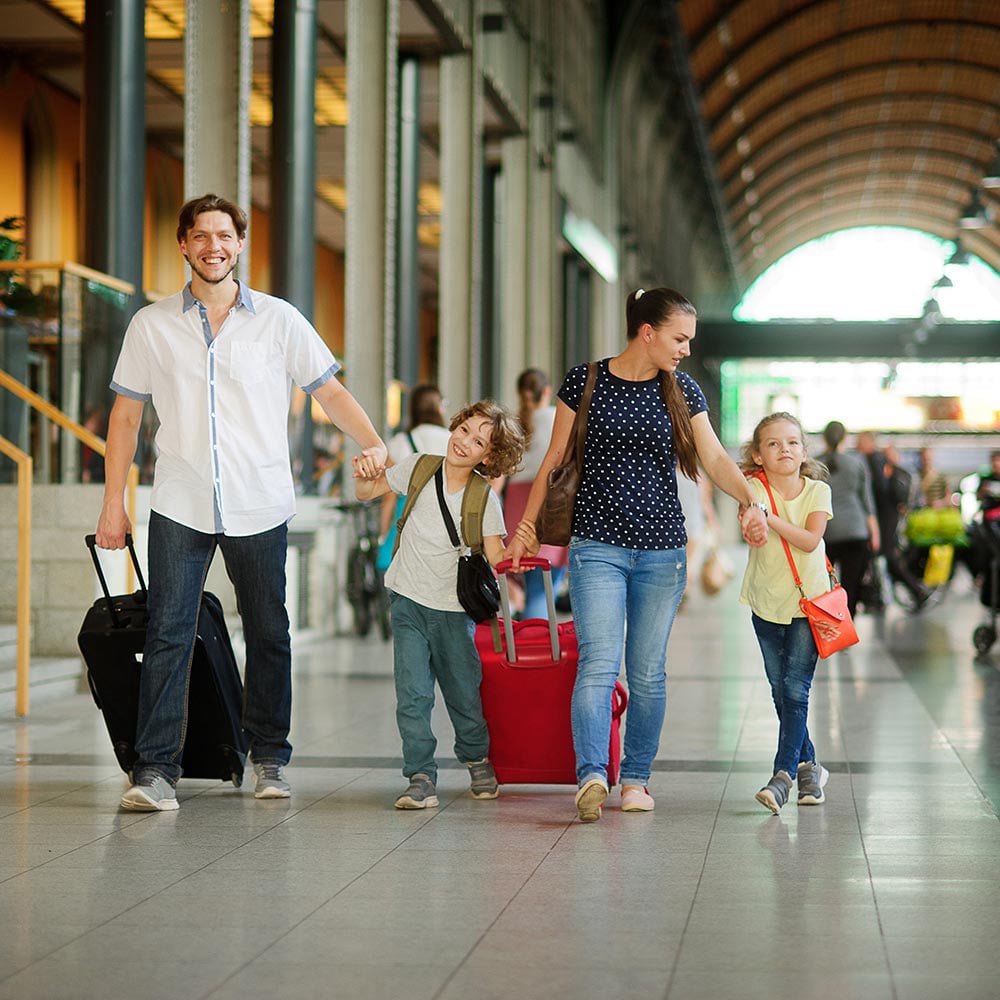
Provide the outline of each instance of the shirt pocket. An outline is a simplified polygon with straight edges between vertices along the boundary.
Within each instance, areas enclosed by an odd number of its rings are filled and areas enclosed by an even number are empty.
[[[257,343],[246,343],[236,342],[231,345],[231,374],[234,379],[246,385],[252,385],[260,382],[265,378],[267,366],[267,356],[266,345]]]

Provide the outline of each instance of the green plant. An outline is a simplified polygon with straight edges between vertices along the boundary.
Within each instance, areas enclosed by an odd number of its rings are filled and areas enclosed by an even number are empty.
[[[13,261],[19,259],[23,251],[24,240],[14,238],[11,234],[16,233],[24,228],[24,217],[11,216],[0,220],[0,261]]]
[[[38,307],[37,296],[22,282],[17,280],[14,271],[0,273],[0,299],[5,310],[25,316],[35,315]],[[24,248],[24,241],[12,235],[24,230],[24,217],[11,216],[0,220],[0,261],[15,261],[20,259]]]

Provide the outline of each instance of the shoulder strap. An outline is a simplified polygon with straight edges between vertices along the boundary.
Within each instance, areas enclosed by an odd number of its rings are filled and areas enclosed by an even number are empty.
[[[400,543],[400,539],[403,527],[420,492],[444,461],[443,456],[421,455],[418,459],[410,476],[404,505],[400,516],[396,523],[396,536],[393,548],[393,555],[395,555]]]
[[[414,454],[418,453],[419,450],[416,443],[411,431],[407,431],[406,436],[409,444]]]
[[[487,480],[478,473],[473,472],[466,486],[463,498],[461,512],[461,529],[463,538],[474,554],[483,551],[483,521],[492,488]]]
[[[578,469],[583,470],[585,440],[589,409],[598,374],[598,362],[587,362],[587,376],[584,388],[574,421],[573,430],[575,434],[574,448],[575,464]]]

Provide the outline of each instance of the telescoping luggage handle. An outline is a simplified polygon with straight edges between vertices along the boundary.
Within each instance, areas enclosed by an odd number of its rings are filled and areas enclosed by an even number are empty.
[[[554,596],[551,575],[551,568],[549,560],[541,557],[522,557],[519,562],[519,572],[538,568],[543,571],[543,579],[545,588],[552,656],[554,663],[560,660],[560,649]],[[514,638],[513,621],[511,616],[506,575],[511,572],[512,560],[506,559],[497,564],[495,568],[499,579],[505,639],[507,651],[507,660],[511,663],[516,663],[517,659]]]
[[[89,534],[84,538],[90,551],[101,586],[103,591],[114,628],[121,628],[121,623],[114,606],[114,602],[111,596],[107,582],[96,551],[96,534]],[[127,533],[125,537],[125,542],[135,569],[141,593],[146,596],[146,584],[134,548],[132,535]]]

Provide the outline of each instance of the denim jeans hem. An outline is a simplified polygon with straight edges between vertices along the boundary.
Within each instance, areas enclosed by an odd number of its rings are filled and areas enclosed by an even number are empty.
[[[608,779],[606,774],[599,771],[590,771],[585,775],[578,779],[578,787],[582,788],[586,783],[592,780],[599,779],[608,787]]]
[[[251,752],[249,756],[252,764],[276,764],[282,766],[287,766],[290,760],[290,756],[275,756],[269,755],[265,756],[261,756],[255,753]]]
[[[619,784],[623,787],[626,785],[635,785],[643,787],[647,787],[649,783],[651,775],[649,773],[644,777],[641,776],[627,775],[623,773],[619,775]]]

